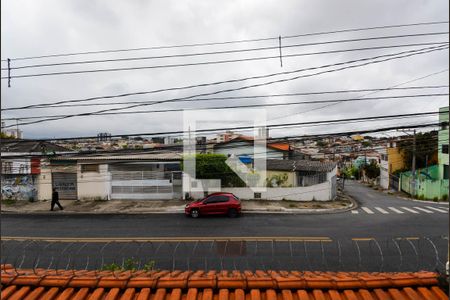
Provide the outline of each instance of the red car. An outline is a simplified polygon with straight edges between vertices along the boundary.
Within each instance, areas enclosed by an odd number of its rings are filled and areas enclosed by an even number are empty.
[[[230,217],[236,217],[240,215],[241,209],[241,203],[239,199],[234,194],[230,193],[224,193],[220,192],[211,194],[204,198],[190,203],[186,205],[185,210],[185,214],[194,218],[196,218],[202,215],[215,215],[222,214],[227,215]]]

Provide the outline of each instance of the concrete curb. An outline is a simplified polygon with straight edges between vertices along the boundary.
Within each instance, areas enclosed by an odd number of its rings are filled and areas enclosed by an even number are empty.
[[[1,212],[1,214],[14,215],[130,215],[163,214],[180,214],[184,213],[184,209],[180,209],[176,210],[157,211],[137,212],[85,212],[63,211],[56,210],[54,211],[47,211],[22,212],[3,210]],[[342,208],[332,209],[294,209],[280,208],[280,210],[270,210],[262,208],[260,209],[252,209],[248,210],[244,209],[243,208],[242,213],[261,214],[301,214],[310,215],[325,214],[342,213],[358,208],[358,203],[352,198],[344,193],[345,197],[352,203],[350,205]]]
[[[412,201],[415,202],[431,204],[442,205],[449,205],[449,202],[438,202],[423,200],[419,200],[410,198],[402,197],[396,197],[396,198],[408,201]]]

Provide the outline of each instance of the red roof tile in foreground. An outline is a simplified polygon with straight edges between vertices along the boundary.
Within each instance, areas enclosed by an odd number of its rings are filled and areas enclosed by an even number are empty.
[[[147,271],[80,271],[72,270],[20,269],[16,270],[9,265],[3,265],[1,273],[1,299],[114,299],[187,300],[322,300],[362,300],[377,299],[438,300],[449,299],[438,286],[437,274],[431,272],[399,273],[318,272],[272,271],[241,272],[237,271]]]

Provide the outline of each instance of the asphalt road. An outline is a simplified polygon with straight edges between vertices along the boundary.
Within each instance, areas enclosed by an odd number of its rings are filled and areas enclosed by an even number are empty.
[[[315,215],[269,214],[246,214],[239,218],[211,217],[192,219],[183,215],[163,214],[139,215],[67,215],[60,214],[30,215],[2,215],[1,223],[2,245],[2,261],[24,266],[98,268],[112,262],[126,264],[126,259],[133,258],[140,267],[153,260],[159,268],[265,269],[269,268],[364,271],[406,271],[443,269],[447,257],[448,231],[448,205],[436,203],[427,203],[401,199],[374,190],[357,183],[347,182],[344,190],[360,203],[359,209],[343,213]],[[11,240],[18,237],[27,241],[22,242]],[[31,238],[39,241],[30,242]]]

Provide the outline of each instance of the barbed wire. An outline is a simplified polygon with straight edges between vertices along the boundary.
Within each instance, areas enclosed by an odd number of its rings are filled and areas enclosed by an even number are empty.
[[[58,274],[65,271],[80,270],[100,272],[109,271],[115,276],[124,271],[179,270],[261,270],[265,271],[278,270],[369,272],[400,272],[431,271],[444,272],[447,259],[448,236],[425,236],[421,237],[332,239],[328,238],[281,238],[273,239],[261,238],[243,239],[235,238],[231,239],[207,238],[196,240],[183,239],[177,240],[150,239],[146,240],[113,240],[106,242],[91,240],[71,241],[37,240],[1,240],[1,266],[12,265],[14,268],[2,271],[18,273],[21,269],[29,269],[36,273],[46,270]]]

